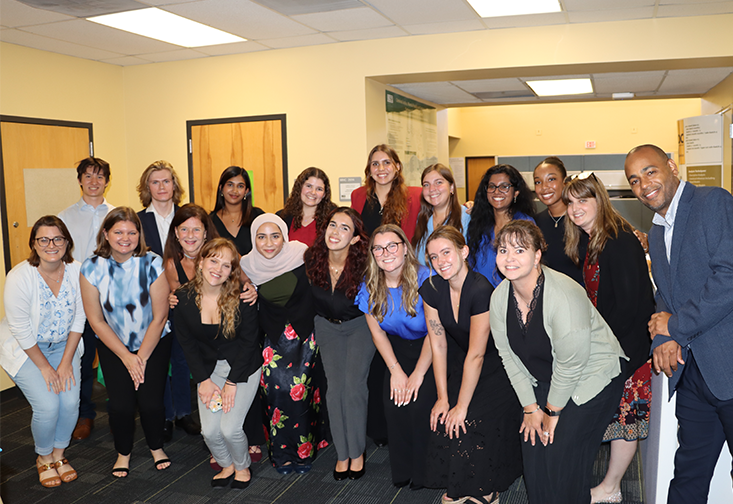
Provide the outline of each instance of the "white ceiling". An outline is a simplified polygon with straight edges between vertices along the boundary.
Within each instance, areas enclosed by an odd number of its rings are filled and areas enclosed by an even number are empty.
[[[687,0],[560,0],[563,10],[559,13],[481,19],[465,0],[72,0],[0,0],[0,41],[122,66],[199,58],[230,54],[381,38],[406,37],[418,35],[533,26],[733,13],[733,1]],[[86,16],[149,7],[154,6],[245,38],[247,42],[189,49],[85,21]],[[584,99],[608,99],[613,92],[632,92],[644,97],[702,95],[733,71],[732,67],[719,68],[675,69],[657,69],[650,71],[581,74],[593,80],[595,94]],[[385,81],[404,91],[439,104],[456,105],[542,101],[532,95],[522,76],[513,78],[428,82]]]

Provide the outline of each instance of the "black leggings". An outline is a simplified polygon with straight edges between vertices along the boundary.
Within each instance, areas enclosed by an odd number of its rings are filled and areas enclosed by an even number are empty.
[[[170,357],[172,337],[164,336],[159,342],[147,361],[143,383],[135,390],[133,381],[127,369],[118,356],[99,340],[97,348],[109,398],[108,407],[109,421],[113,434],[115,449],[120,455],[129,455],[132,451],[135,420],[135,405],[139,408],[140,420],[148,446],[152,450],[163,448],[163,430],[165,419],[165,411],[163,397]]]

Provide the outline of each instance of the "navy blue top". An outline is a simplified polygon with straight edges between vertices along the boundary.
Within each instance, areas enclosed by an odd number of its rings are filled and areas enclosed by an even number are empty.
[[[390,297],[386,314],[380,326],[387,334],[394,335],[407,340],[415,340],[423,338],[427,335],[426,323],[422,298],[418,296],[415,308],[416,317],[409,316],[401,304],[402,294],[402,286],[395,288],[389,288]],[[354,303],[365,313],[370,313],[369,304],[369,295],[366,289],[366,284],[362,283]],[[420,266],[418,270],[418,286],[422,285],[425,280],[431,275],[428,267]],[[394,310],[395,300],[399,306]]]

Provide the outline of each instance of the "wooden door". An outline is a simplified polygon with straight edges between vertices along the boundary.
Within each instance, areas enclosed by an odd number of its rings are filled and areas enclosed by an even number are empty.
[[[466,200],[474,200],[475,194],[482,178],[488,169],[496,165],[495,156],[488,156],[484,157],[466,157]]]
[[[196,121],[187,121],[189,144],[189,185],[191,201],[196,202],[208,211],[214,210],[218,181],[223,170],[232,165],[241,166],[250,173],[253,197],[253,205],[261,208],[267,212],[274,212],[283,208],[287,193],[287,167],[285,121],[285,115]]]
[[[28,242],[31,228],[37,219],[43,215],[56,214],[81,198],[75,168],[79,161],[91,155],[92,149],[92,124],[4,116],[0,116],[0,145],[2,149],[2,183],[3,231],[6,272],[29,256]]]

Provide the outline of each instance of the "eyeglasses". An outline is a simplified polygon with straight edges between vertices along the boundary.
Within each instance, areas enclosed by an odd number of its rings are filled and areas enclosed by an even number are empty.
[[[597,181],[598,180],[593,171],[583,171],[583,172],[566,177],[564,183],[567,183],[577,179],[582,180],[583,180],[587,179],[591,177],[595,180]]]
[[[497,189],[501,192],[504,193],[508,193],[511,188],[515,186],[511,184],[504,183],[499,185],[489,184],[487,188],[487,192],[490,193],[494,193]]]
[[[391,242],[384,246],[376,245],[372,247],[372,252],[374,257],[378,257],[382,256],[385,250],[390,254],[394,254],[398,251],[399,247],[403,242]]]
[[[57,236],[52,238],[44,237],[36,238],[35,240],[39,245],[40,247],[45,248],[49,246],[52,241],[56,247],[61,247],[66,244],[67,240],[64,236]]]

